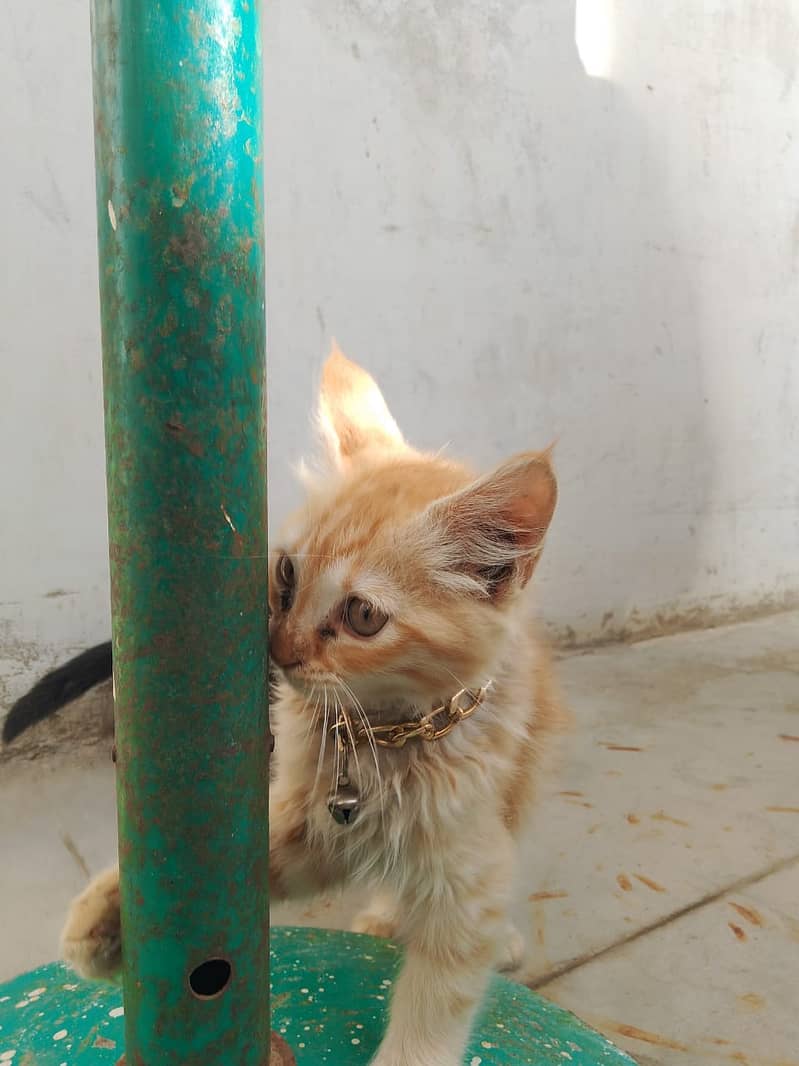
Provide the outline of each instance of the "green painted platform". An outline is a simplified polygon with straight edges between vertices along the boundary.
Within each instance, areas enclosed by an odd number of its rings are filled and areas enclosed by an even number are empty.
[[[271,932],[272,1027],[284,1037],[296,1055],[297,1066],[366,1066],[379,1043],[387,1015],[391,987],[401,961],[400,949],[386,941],[360,935],[311,929],[275,928]],[[122,993],[118,987],[82,982],[60,964],[49,964],[0,986],[0,1066],[116,1066],[124,1047]],[[464,1061],[467,1066],[600,1066],[631,1066],[633,1060],[567,1012],[514,983],[495,976]]]

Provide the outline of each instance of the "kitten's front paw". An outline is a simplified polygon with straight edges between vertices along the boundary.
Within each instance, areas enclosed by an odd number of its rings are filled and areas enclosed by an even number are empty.
[[[72,902],[61,938],[61,950],[63,959],[82,977],[93,979],[110,979],[115,977],[121,969],[120,907],[118,870],[114,868],[96,877],[78,897]]]
[[[505,939],[500,948],[495,965],[496,969],[501,972],[508,972],[516,970],[520,967],[524,959],[526,947],[524,938],[515,926],[510,923],[506,926]]]
[[[387,909],[369,907],[355,915],[351,925],[351,932],[366,934],[390,939],[395,937],[398,923],[394,912]]]

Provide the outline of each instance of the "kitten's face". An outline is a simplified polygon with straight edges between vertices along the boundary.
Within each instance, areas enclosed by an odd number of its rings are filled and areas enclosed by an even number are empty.
[[[412,703],[427,704],[446,698],[462,686],[476,687],[484,682],[514,619],[513,607],[535,564],[555,502],[555,485],[547,457],[527,455],[475,483],[466,468],[412,451],[402,439],[373,380],[335,350],[325,367],[319,411],[333,465],[323,484],[310,491],[307,505],[270,559],[270,652],[290,684],[312,697],[328,690],[347,700],[352,694],[369,709]]]
[[[336,490],[311,501],[301,526],[272,557],[270,573],[271,654],[291,684],[302,688],[316,682],[348,684],[362,702],[371,704],[443,697],[480,677],[481,647],[501,624],[500,614],[479,596],[467,596],[447,590],[435,576],[435,554],[425,544],[422,529],[426,507],[469,481],[458,468],[410,457],[354,470],[343,477]]]

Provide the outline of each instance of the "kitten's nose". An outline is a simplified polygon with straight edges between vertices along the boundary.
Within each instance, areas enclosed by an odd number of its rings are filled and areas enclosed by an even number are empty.
[[[294,643],[282,628],[270,627],[270,644],[269,653],[272,662],[283,670],[300,665],[301,661]]]
[[[287,649],[278,649],[277,645],[273,643],[270,648],[270,658],[271,662],[280,668],[285,670],[300,665],[300,660]]]

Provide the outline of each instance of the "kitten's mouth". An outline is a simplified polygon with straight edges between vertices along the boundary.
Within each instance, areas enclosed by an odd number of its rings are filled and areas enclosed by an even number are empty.
[[[272,657],[270,664],[278,678],[294,691],[304,697],[326,699],[331,707],[341,704],[348,707],[357,705],[362,710],[367,699],[371,711],[379,714],[383,711],[394,712],[399,708],[395,696],[376,698],[372,695],[366,695],[357,688],[353,689],[354,682],[331,672],[319,668],[304,660],[298,659],[288,662],[278,662]],[[407,701],[401,701],[401,707],[404,707]]]
[[[335,680],[328,675],[318,675],[308,669],[307,665],[300,660],[294,662],[280,665],[279,671],[290,686],[296,690],[304,693],[316,686],[332,685]]]
[[[281,676],[293,687],[299,689],[304,687],[305,678],[302,675],[303,664],[299,661],[286,664],[281,664],[278,669]]]

